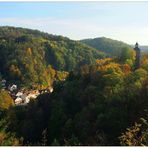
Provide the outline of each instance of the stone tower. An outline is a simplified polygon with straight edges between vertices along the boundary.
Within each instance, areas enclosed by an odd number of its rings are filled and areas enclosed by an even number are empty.
[[[135,47],[134,49],[136,53],[135,65],[135,69],[138,69],[140,66],[140,56],[141,58],[140,50],[138,46],[138,42],[137,44],[136,42]]]

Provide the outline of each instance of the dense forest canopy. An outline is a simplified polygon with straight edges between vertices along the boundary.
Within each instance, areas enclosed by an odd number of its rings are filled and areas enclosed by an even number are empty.
[[[31,100],[27,106],[15,106],[11,97],[7,90],[3,90],[0,84],[0,145],[6,146],[11,145],[16,146],[20,145],[31,146],[56,146],[60,145],[65,146],[80,146],[84,145],[95,146],[148,146],[148,81],[148,54],[142,52],[140,68],[135,69],[135,51],[128,45],[107,39],[107,41],[102,41],[98,47],[93,48],[78,41],[74,41],[64,37],[51,35],[35,30],[10,27],[0,27],[0,64],[2,65],[0,68],[0,81],[4,78],[10,81],[22,84],[26,87],[36,85],[53,86],[54,90],[52,93],[45,93],[40,95],[35,99]]]
[[[98,51],[79,42],[71,40],[65,37],[52,35],[35,30],[19,28],[11,27],[0,27],[0,62],[1,68],[0,66],[0,71],[4,78],[10,81],[26,84],[30,81],[30,85],[40,84],[46,86],[51,85],[53,78],[49,73],[55,73],[58,71],[70,71],[82,65],[87,64],[93,64],[96,59],[106,57],[105,53]],[[56,74],[53,77],[56,77]]]
[[[95,65],[89,66],[82,66],[79,70],[71,72],[70,73],[66,81],[56,83],[54,87],[54,92],[51,94],[46,94],[40,95],[37,99],[33,101],[26,107],[15,107],[11,108],[7,111],[6,118],[1,119],[1,130],[4,129],[3,133],[6,138],[1,145],[7,145],[9,143],[13,145],[54,145],[147,145],[148,143],[147,135],[148,135],[147,113],[148,104],[147,100],[148,96],[148,69],[146,68],[147,62],[143,62],[142,67],[134,71],[132,69],[128,64],[119,64],[114,59],[109,58],[102,60],[97,60]],[[12,134],[12,139],[7,138],[8,133]]]
[[[131,48],[131,46],[123,42],[111,39],[110,38],[100,37],[101,38],[87,39],[81,40],[81,42],[87,44],[85,45],[89,45],[89,46],[97,49],[104,52],[109,54],[111,56],[117,56],[121,55],[122,50],[126,47],[127,48]]]

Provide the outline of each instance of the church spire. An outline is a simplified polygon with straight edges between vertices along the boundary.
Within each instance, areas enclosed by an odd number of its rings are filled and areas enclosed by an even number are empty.
[[[136,42],[134,50],[135,50],[136,54],[135,65],[135,69],[138,69],[140,66],[140,60],[141,56],[139,47],[137,46],[139,46],[137,42]]]
[[[136,48],[138,48],[139,44],[138,46],[138,42],[136,42],[135,47]]]

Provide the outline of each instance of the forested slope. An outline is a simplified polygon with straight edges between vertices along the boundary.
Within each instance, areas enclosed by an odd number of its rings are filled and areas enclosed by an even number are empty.
[[[54,90],[51,94],[47,92],[38,96],[36,99],[32,99],[26,106],[15,106],[9,93],[0,86],[0,145],[5,146],[53,146],[119,146],[147,146],[148,144],[148,84],[148,53],[142,53],[140,68],[135,69],[135,51],[127,46],[117,49],[121,53],[116,55],[111,52],[105,51],[105,53],[76,41],[73,41],[64,37],[51,35],[34,30],[9,27],[2,27],[0,33],[0,58],[1,70],[0,81],[3,77],[10,81],[17,82],[26,86],[41,85],[47,86],[52,84]],[[62,80],[64,77],[65,81],[53,81],[56,80]],[[110,58],[103,58],[110,55]]]
[[[87,39],[81,40],[81,42],[87,44],[85,45],[89,45],[89,46],[97,49],[104,52],[109,54],[111,56],[120,56],[125,47],[130,49],[131,47],[131,46],[123,42],[111,39],[110,38],[100,37],[101,38]]]
[[[57,71],[70,71],[81,66],[85,64],[93,64],[97,58],[103,58],[107,55],[105,53],[97,51],[93,48],[87,46],[79,42],[71,40],[65,37],[52,35],[35,30],[21,28],[9,27],[0,27],[0,65],[0,72],[3,77],[8,80],[20,84],[26,84],[30,83],[31,86],[37,84],[45,85],[49,85],[53,82],[50,82],[57,77]]]
[[[108,146],[114,145],[128,145],[132,146],[141,145],[148,145],[148,138],[147,140],[148,133],[147,131],[148,127],[147,121],[148,121],[147,113],[148,104],[147,100],[148,96],[148,64],[147,59],[144,58],[140,69],[133,71],[130,65],[126,64],[120,64],[112,59],[108,58],[103,60],[97,60],[95,65],[89,66],[85,65],[78,70],[70,73],[66,81],[56,83],[54,86],[54,92],[51,94],[44,94],[40,96],[26,107],[15,107],[8,110],[6,118],[3,119],[1,129],[6,129],[5,134],[9,133],[13,133],[14,136],[10,144],[13,145],[14,140],[17,139],[17,145],[68,145],[95,145],[99,146],[102,145]],[[2,142],[6,143],[11,140],[5,140]]]

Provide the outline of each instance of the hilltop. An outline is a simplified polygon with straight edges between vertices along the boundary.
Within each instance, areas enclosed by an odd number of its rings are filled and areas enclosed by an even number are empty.
[[[98,38],[89,39],[79,40],[83,43],[84,43],[89,46],[97,49],[98,50],[106,53],[110,56],[119,56],[121,53],[123,48],[126,48],[124,47],[131,49],[129,48],[133,48],[131,46],[121,41],[115,40],[108,38],[104,37],[100,37]]]

